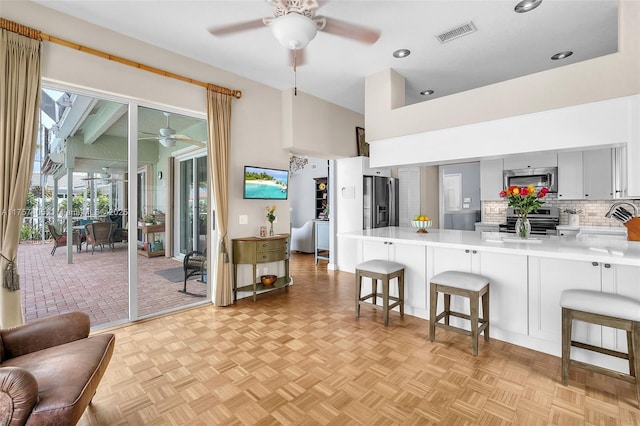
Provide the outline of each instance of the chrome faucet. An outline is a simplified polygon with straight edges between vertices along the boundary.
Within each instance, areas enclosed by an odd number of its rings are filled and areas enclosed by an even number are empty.
[[[612,204],[609,210],[605,215],[606,218],[611,218],[612,215],[617,207],[624,204],[631,206],[633,210],[633,217],[637,217],[638,215],[638,210],[637,206],[629,202],[625,201],[619,201]]]

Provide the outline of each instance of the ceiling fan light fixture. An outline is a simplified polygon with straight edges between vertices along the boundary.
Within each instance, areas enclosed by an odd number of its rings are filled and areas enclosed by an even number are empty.
[[[159,139],[160,144],[168,148],[175,146],[177,140],[171,137],[163,137]]]
[[[270,25],[273,33],[275,37],[281,45],[290,50],[299,50],[304,48],[317,34],[317,25],[309,18],[293,12],[276,18]]]

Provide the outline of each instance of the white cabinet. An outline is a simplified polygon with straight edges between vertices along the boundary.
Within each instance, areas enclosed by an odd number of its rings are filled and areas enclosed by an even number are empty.
[[[481,251],[472,248],[464,249],[437,247],[428,247],[428,261],[432,262],[433,267],[429,269],[433,275],[448,270],[476,273],[487,277],[490,281],[490,329],[494,329],[499,337],[499,331],[527,335],[527,256],[510,254]],[[469,310],[468,299],[452,296],[452,307],[468,314]],[[442,307],[441,299],[438,307]],[[468,327],[467,323],[460,324]]]
[[[583,151],[570,151],[568,152],[558,152],[558,173],[557,177],[558,191],[557,195],[559,200],[578,200],[584,198],[583,165]]]
[[[561,293],[567,289],[580,289],[616,293],[640,299],[640,287],[637,283],[637,278],[640,273],[640,267],[597,262],[533,257],[529,257],[529,335],[553,343],[552,348],[556,355],[561,355],[561,308],[559,304]],[[611,328],[575,321],[573,325],[573,340],[626,352],[626,333]],[[573,348],[571,357],[623,372],[628,367],[628,363],[598,354]]]
[[[416,215],[421,213],[420,208],[421,201],[420,167],[403,167],[398,169],[399,193],[399,226],[411,226],[411,219]]]
[[[481,196],[481,200],[486,201],[492,201],[501,200],[500,193],[504,188],[503,171],[503,159],[496,159],[492,160],[480,160],[480,176]]]
[[[371,168],[369,165],[369,157],[359,157],[362,162],[362,175],[372,176],[376,176],[391,177],[391,168]]]
[[[610,200],[616,198],[624,197],[626,193],[625,151],[621,148],[604,148],[591,150],[562,152],[558,153],[558,200]]]
[[[604,149],[590,150],[583,152],[584,199],[589,200],[609,200],[614,198],[612,151],[609,147]]]
[[[389,241],[378,241],[364,240],[362,243],[362,252],[361,261],[365,261],[373,259],[384,259],[397,262],[403,264],[405,268],[404,276],[405,282],[404,296],[405,313],[411,315],[423,318],[428,319],[427,288],[425,284],[426,276],[426,247],[423,245],[416,245],[396,243]],[[371,288],[370,280],[363,278],[363,294]],[[397,288],[393,283],[390,287],[390,295],[397,296]],[[377,303],[381,304],[380,298]]]
[[[529,259],[529,335],[538,338],[555,342],[559,345],[561,341],[561,308],[559,304],[561,294],[565,289],[580,289],[601,291],[600,265],[585,261],[533,257]],[[574,335],[579,340],[598,345],[600,344],[600,326],[582,324],[574,326]],[[560,346],[556,346],[559,351]]]
[[[535,153],[529,153],[505,157],[504,160],[504,170],[520,169],[546,167],[554,167],[558,166],[558,160],[556,152],[537,152]]]

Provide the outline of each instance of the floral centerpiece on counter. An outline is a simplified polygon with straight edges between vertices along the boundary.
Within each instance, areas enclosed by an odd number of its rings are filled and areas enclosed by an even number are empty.
[[[544,203],[543,199],[550,190],[546,187],[542,187],[536,194],[536,189],[532,184],[527,187],[510,186],[504,191],[500,191],[500,197],[507,199],[509,207],[513,207],[515,212],[518,217],[516,224],[516,234],[521,238],[527,238],[530,233],[530,225],[527,215],[536,210]]]
[[[272,206],[266,206],[266,213],[267,211],[266,217],[270,224],[269,236],[273,236],[274,234],[273,227],[273,223],[276,219],[275,210],[276,212],[276,206],[274,205]]]

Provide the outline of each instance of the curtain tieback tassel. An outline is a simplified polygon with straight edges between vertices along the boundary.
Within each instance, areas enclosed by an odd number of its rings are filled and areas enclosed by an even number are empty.
[[[10,291],[15,291],[20,289],[19,282],[19,276],[15,262],[15,259],[11,260],[4,256],[5,255],[0,254],[0,256],[8,262],[7,266],[3,274],[3,282],[2,286]]]

